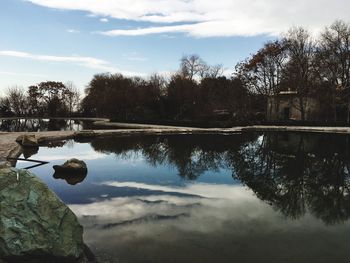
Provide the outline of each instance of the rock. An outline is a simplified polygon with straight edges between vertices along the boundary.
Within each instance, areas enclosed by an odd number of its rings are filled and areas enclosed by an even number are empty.
[[[73,175],[75,174],[68,175],[61,173],[55,172],[53,176],[56,179],[64,179],[67,183],[71,185],[75,185],[82,182],[86,178],[86,174],[79,174]]]
[[[85,162],[74,158],[67,161],[62,165],[54,165],[53,167],[55,171],[53,177],[57,179],[62,179],[66,180],[68,184],[74,185],[83,181],[87,175],[87,167]]]
[[[38,146],[34,146],[32,147],[23,147],[22,153],[24,158],[27,159],[36,154],[39,152],[39,148]]]
[[[22,135],[17,138],[16,141],[17,142],[23,146],[36,147],[38,147],[39,144],[37,138],[32,134],[24,134],[26,135]]]
[[[35,176],[26,170],[19,170],[12,168],[0,169],[0,257],[6,262],[75,262],[79,259],[84,258],[83,229],[73,212],[43,183]],[[17,181],[17,172],[19,175]]]
[[[21,144],[23,139],[24,135],[21,135],[17,137],[16,140],[17,143]]]
[[[62,147],[68,142],[64,141],[53,141],[46,143],[46,146],[49,148],[53,148]]]
[[[7,162],[8,161],[2,160],[0,160],[0,169],[6,168],[9,167],[9,166]]]
[[[87,173],[87,167],[85,162],[74,158],[67,161],[62,165],[54,165],[53,167],[56,172],[63,172],[68,174],[71,173],[75,173],[73,174],[80,173]]]

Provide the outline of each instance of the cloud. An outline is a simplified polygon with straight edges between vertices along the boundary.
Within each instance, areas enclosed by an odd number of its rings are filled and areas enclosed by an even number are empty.
[[[172,33],[180,33],[189,32],[190,30],[193,26],[191,25],[180,25],[176,26],[169,26],[153,27],[143,28],[123,30],[114,30],[102,32],[98,32],[101,34],[109,36],[137,36],[153,34]]]
[[[79,204],[69,205],[77,216],[84,229],[84,241],[97,251],[97,257],[112,259],[118,258],[121,262],[166,262],[170,259],[174,262],[195,262],[199,261],[210,262],[279,262],[292,257],[295,262],[307,261],[304,254],[300,252],[306,247],[326,259],[325,262],[333,262],[334,254],[329,254],[329,242],[315,242],[315,232],[323,236],[331,236],[336,246],[344,249],[334,252],[342,258],[347,258],[347,251],[344,244],[344,235],[349,229],[349,222],[330,227],[325,225],[309,214],[297,220],[288,220],[277,212],[269,205],[261,202],[258,198],[245,198],[249,194],[242,187],[234,189],[238,192],[233,199],[193,198],[171,196],[173,195],[127,197],[115,198],[88,204]]]
[[[327,236],[331,233],[337,241],[337,246],[342,247],[344,234],[349,228],[349,222],[329,227],[309,213],[298,219],[288,219],[268,204],[255,197],[252,191],[243,186],[204,184],[190,184],[183,187],[161,186],[129,182],[114,185],[118,187],[131,187],[161,191],[166,191],[161,195],[145,195],[110,198],[100,199],[88,204],[69,204],[84,228],[84,239],[87,244],[99,251],[97,255],[108,255],[111,259],[117,258],[121,261],[143,262],[146,258],[153,262],[156,254],[156,262],[166,262],[170,258],[175,262],[194,262],[204,258],[206,262],[260,262],[262,257],[267,262],[279,262],[280,258],[296,258],[295,262],[303,261],[304,256],[299,253],[306,245],[318,253],[325,250],[328,261],[329,244],[325,242],[315,242],[315,232]],[[169,194],[168,190],[182,193],[188,191],[192,194],[199,194],[203,197],[193,196],[178,196]],[[280,252],[276,258],[276,253],[265,253],[272,250]],[[340,253],[345,256],[346,251],[345,247]],[[329,255],[329,262],[332,262],[333,255]]]
[[[163,192],[165,194],[149,195],[144,195],[125,197],[110,198],[106,195],[104,200],[82,205],[80,204],[70,204],[70,208],[79,216],[92,216],[99,221],[98,224],[101,225],[112,223],[111,220],[115,223],[129,221],[138,218],[142,218],[148,215],[154,215],[158,214],[171,216],[185,214],[194,214],[197,219],[198,209],[208,214],[208,208],[211,207],[220,210],[227,205],[231,207],[236,206],[237,210],[241,210],[240,206],[245,210],[248,204],[254,205],[254,209],[251,210],[254,215],[262,205],[264,209],[268,206],[258,200],[254,195],[252,191],[242,186],[207,184],[189,184],[183,187],[165,186],[132,182],[106,182],[101,184],[121,188],[133,188],[159,192]],[[174,195],[169,193],[189,194],[189,196]],[[218,219],[222,217],[221,213],[215,213]]]
[[[29,59],[38,61],[51,62],[70,63],[88,68],[99,70],[106,72],[112,72],[110,73],[116,72],[121,73],[125,75],[137,75],[142,76],[145,74],[134,72],[121,70],[112,66],[110,62],[100,59],[92,57],[76,56],[62,56],[44,55],[40,55],[23,52],[19,51],[7,50],[0,51],[0,56],[16,57],[17,58]]]
[[[102,18],[101,17],[100,22],[105,23],[109,22],[110,21],[106,18]]]
[[[98,33],[103,35],[112,36],[138,36],[154,34],[184,33],[190,36],[202,38],[205,37],[219,37],[242,36],[254,36],[263,34],[272,35],[279,35],[283,30],[282,26],[278,29],[269,28],[268,26],[261,28],[257,28],[254,23],[247,24],[246,22],[245,26],[240,26],[236,21],[232,20],[227,20],[223,21],[214,21],[204,22],[192,24],[188,24],[168,26],[150,27],[124,30],[119,29],[107,31],[99,32]]]
[[[235,71],[235,70],[230,68],[226,68],[223,70],[223,74],[222,75],[228,78],[232,77]]]
[[[293,1],[285,0],[253,0],[249,1],[243,0],[156,0],[74,0],[26,0],[32,3],[51,8],[85,11],[93,15],[133,21],[154,23],[149,27],[145,28],[125,30],[118,29],[111,31],[104,32],[105,35],[114,36],[135,36],[164,33],[184,33],[196,37],[237,36],[251,36],[263,34],[275,35],[285,31],[292,26],[297,25],[304,26],[317,33],[323,26],[331,23],[336,19],[349,20],[348,12],[350,5],[349,0],[336,0],[332,1],[324,0],[297,0]]]
[[[195,195],[208,198],[219,198],[230,199],[245,198],[249,199],[254,198],[252,192],[252,191],[246,189],[241,186],[224,185],[216,184],[217,185],[203,183],[189,184],[184,187],[164,186],[133,182],[105,182],[101,184],[106,185],[117,187],[127,187],[132,188],[145,189],[155,191],[172,192]]]
[[[71,159],[76,157],[76,154],[66,154],[62,155],[58,154],[52,154],[50,155],[46,155],[41,158],[41,160],[48,161],[48,162],[59,161],[64,161],[68,159]],[[95,152],[91,152],[87,151],[88,152],[83,152],[79,153],[80,158],[84,160],[94,160],[103,159],[105,156],[101,154]],[[20,163],[21,163],[21,161],[17,162]],[[25,163],[27,162],[22,162]]]

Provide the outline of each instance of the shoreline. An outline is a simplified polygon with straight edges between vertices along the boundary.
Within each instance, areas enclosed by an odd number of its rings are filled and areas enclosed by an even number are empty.
[[[173,127],[168,126],[162,127],[158,125],[142,125],[144,128],[135,129],[130,127],[128,123],[123,123],[125,129],[94,130],[72,131],[56,131],[34,132],[0,132],[0,157],[2,161],[1,167],[7,167],[12,166],[16,163],[6,160],[9,158],[16,158],[20,156],[23,151],[21,146],[16,142],[17,137],[24,134],[34,134],[41,144],[45,145],[45,144],[53,141],[57,141],[82,138],[91,139],[98,137],[130,136],[137,135],[179,135],[212,134],[223,135],[238,134],[246,132],[296,132],[313,133],[346,134],[350,134],[350,127],[320,127],[298,126],[251,126],[228,128],[195,128]],[[115,125],[119,125],[119,123],[114,123]]]

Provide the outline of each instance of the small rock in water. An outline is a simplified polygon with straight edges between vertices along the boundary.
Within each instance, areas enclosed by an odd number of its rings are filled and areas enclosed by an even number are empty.
[[[66,180],[68,184],[74,185],[83,181],[85,178],[87,174],[87,167],[85,162],[74,158],[67,161],[62,165],[54,165],[53,167],[55,171],[53,177],[57,179],[60,178]]]
[[[56,172],[59,171],[70,172],[74,173],[81,172],[87,172],[87,167],[85,162],[74,158],[67,161],[62,165],[54,165],[53,167]]]

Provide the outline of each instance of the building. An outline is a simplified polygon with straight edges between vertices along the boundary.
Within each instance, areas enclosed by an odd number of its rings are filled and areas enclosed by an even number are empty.
[[[294,121],[302,120],[302,108],[304,108],[305,121],[318,121],[320,114],[320,104],[318,100],[307,96],[302,98],[303,105],[304,107],[301,107],[301,100],[296,91],[281,91],[279,94],[268,97],[267,108],[267,120],[272,121],[281,121],[296,120]]]

